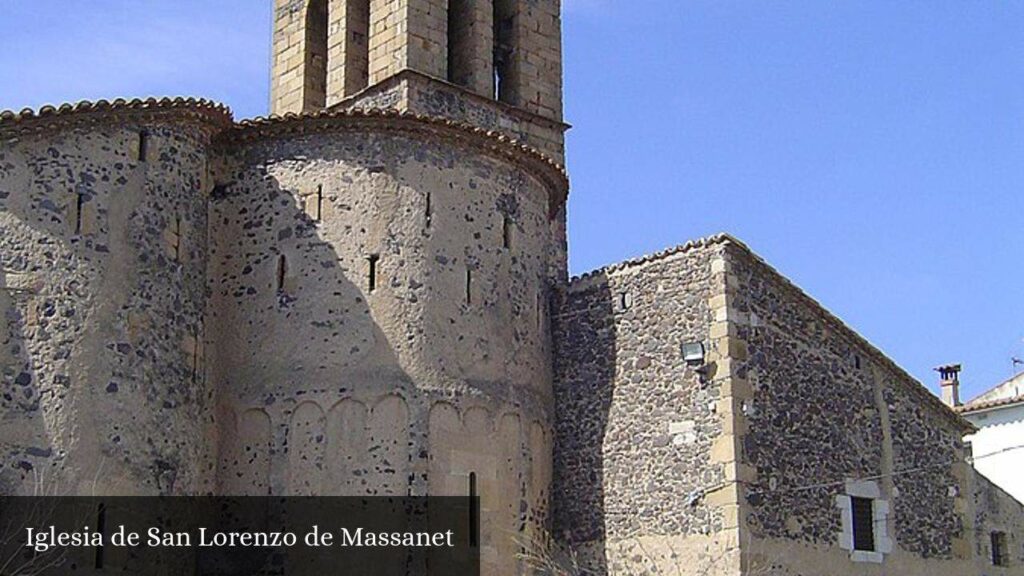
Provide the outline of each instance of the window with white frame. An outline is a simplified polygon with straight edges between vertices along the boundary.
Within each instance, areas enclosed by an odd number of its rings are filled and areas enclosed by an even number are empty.
[[[880,563],[884,561],[884,556],[892,551],[892,542],[888,535],[888,526],[889,502],[883,499],[878,483],[871,481],[846,481],[845,494],[836,496],[835,503],[840,512],[842,531],[838,536],[840,548],[849,551],[851,560],[855,562],[867,562]]]

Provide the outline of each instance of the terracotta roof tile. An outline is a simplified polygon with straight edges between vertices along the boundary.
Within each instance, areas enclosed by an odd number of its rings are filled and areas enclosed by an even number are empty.
[[[243,120],[221,135],[224,140],[238,139],[243,140],[278,134],[313,132],[344,126],[347,122],[365,120],[386,120],[391,127],[397,129],[413,127],[448,130],[449,134],[461,136],[487,146],[496,151],[516,155],[542,171],[542,177],[559,191],[552,205],[561,205],[567,197],[569,185],[567,172],[564,167],[539,150],[495,130],[488,130],[469,124],[446,118],[388,109],[365,109],[353,108],[325,110],[300,114],[291,113]]]
[[[222,126],[228,126],[232,121],[232,114],[229,108],[212,100],[180,97],[172,98],[123,99],[90,101],[82,101],[73,104],[67,103],[58,106],[48,105],[42,106],[37,112],[28,107],[18,112],[10,110],[0,111],[0,132],[26,133],[60,127],[64,122],[71,123],[82,120],[98,121],[113,113],[165,113],[171,111],[178,111],[193,115],[201,115]]]
[[[1018,396],[986,401],[980,401],[970,402],[954,408],[955,411],[960,414],[967,414],[980,411],[1014,405],[1020,403],[1024,403],[1024,394]]]
[[[276,115],[243,120],[235,123],[229,108],[211,100],[179,97],[171,98],[126,99],[87,101],[57,106],[47,105],[36,111],[27,108],[17,112],[9,110],[0,111],[0,134],[19,135],[61,128],[82,123],[95,124],[118,119],[121,113],[146,113],[161,114],[178,111],[190,117],[209,121],[208,133],[222,139],[247,139],[274,134],[312,132],[342,125],[347,121],[382,120],[407,127],[414,125],[448,131],[495,151],[527,161],[528,165],[539,170],[539,176],[558,191],[552,198],[552,210],[565,203],[569,187],[568,176],[564,167],[539,150],[495,130],[488,130],[469,124],[440,117],[416,114],[390,109],[354,109],[317,111],[312,113]]]

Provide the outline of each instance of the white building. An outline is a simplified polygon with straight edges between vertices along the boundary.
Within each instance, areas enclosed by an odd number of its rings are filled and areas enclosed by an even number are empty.
[[[976,469],[1020,501],[1024,501],[1024,374],[1019,374],[964,404],[958,402],[956,387],[959,382],[943,379],[943,399],[950,403],[958,413],[979,428],[978,432],[965,438],[972,445]]]

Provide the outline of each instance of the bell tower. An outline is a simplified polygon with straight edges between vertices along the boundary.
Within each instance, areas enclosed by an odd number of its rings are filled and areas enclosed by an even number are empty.
[[[272,114],[305,113],[337,108],[387,108],[446,117],[506,133],[547,153],[560,163],[563,155],[562,84],[560,0],[275,0],[271,104]]]
[[[272,52],[271,113],[276,114],[310,112],[326,108],[328,25],[328,0],[275,0],[274,29]]]

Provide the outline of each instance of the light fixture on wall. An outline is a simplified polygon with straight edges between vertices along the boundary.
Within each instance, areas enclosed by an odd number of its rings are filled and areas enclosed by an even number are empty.
[[[681,348],[683,359],[688,366],[700,366],[704,364],[705,358],[705,348],[703,342],[686,342],[688,343],[683,343]]]
[[[706,363],[706,348],[702,342],[684,342],[681,346],[681,352],[684,362],[697,373],[702,388],[706,386],[709,382],[711,372],[713,368]]]

